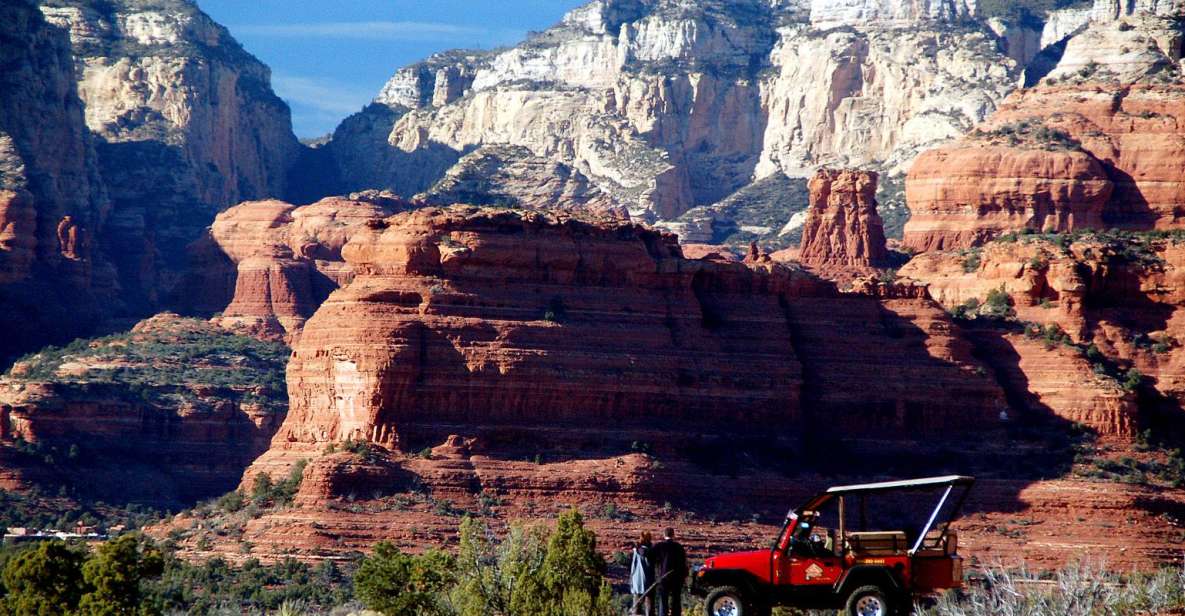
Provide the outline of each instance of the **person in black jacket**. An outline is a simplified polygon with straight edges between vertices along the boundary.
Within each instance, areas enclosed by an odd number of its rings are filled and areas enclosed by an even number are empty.
[[[657,594],[658,616],[682,616],[682,593],[685,580],[689,573],[686,551],[682,545],[675,541],[675,531],[668,527],[664,532],[664,539],[653,546],[650,550],[648,556],[655,571],[655,576],[658,581]]]

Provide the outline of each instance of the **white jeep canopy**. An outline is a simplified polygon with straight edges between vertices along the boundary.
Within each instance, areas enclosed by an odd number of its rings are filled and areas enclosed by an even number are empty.
[[[944,476],[884,482],[831,487],[825,493],[830,494],[839,494],[862,493],[893,490],[921,488],[937,486],[969,486],[974,483],[974,478],[969,476],[951,475]]]

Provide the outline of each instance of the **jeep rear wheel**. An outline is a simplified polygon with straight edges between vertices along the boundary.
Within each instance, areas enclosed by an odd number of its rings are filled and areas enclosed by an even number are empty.
[[[880,587],[871,585],[857,588],[848,597],[844,611],[844,616],[893,616],[896,612],[892,607],[887,594]]]
[[[741,593],[736,587],[718,587],[709,593],[705,601],[705,616],[744,616],[748,614]]]

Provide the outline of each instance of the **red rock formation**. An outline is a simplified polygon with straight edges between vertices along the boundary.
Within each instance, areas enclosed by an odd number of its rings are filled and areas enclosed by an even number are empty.
[[[1185,182],[1180,171],[1185,165],[1185,93],[1181,85],[1134,84],[1120,87],[1110,84],[1084,84],[1077,86],[1046,86],[1015,94],[990,120],[989,128],[1056,111],[1048,121],[1051,127],[1063,131],[1082,144],[1082,148],[1098,160],[1115,186],[1103,213],[1106,226],[1131,229],[1180,228],[1185,221]]]
[[[1017,439],[999,425],[1044,430],[1062,439],[1072,422],[1085,422],[1109,434],[1130,434],[1133,393],[1083,385],[1094,371],[1080,355],[1018,334],[962,330],[917,282],[857,278],[848,293],[791,267],[755,258],[751,264],[682,258],[672,237],[625,223],[597,224],[534,213],[454,208],[403,213],[354,234],[341,253],[357,275],[319,308],[295,346],[288,373],[292,411],[268,451],[247,471],[245,486],[260,472],[284,477],[298,459],[309,460],[294,508],[269,511],[243,528],[253,557],[327,557],[387,539],[413,550],[455,539],[453,507],[501,519],[543,519],[570,506],[584,509],[609,546],[670,516],[666,511],[688,512],[683,535],[696,553],[764,543],[776,529],[749,521],[756,511],[771,519],[827,483],[931,472],[937,467],[997,477],[975,493],[975,515],[959,526],[968,552],[983,557],[1038,557],[1041,564],[1061,564],[1094,542],[1130,546],[1117,559],[1125,567],[1147,567],[1165,556],[1160,546],[1177,534],[1156,512],[1177,510],[1185,500],[1181,492],[1074,480],[1042,482],[1037,478],[1068,473],[1076,450],[1051,448],[1050,441]],[[1114,528],[1104,540],[1096,536],[1117,514],[1111,503],[1122,503],[1142,529]],[[189,551],[210,556],[188,517],[173,522]],[[600,518],[609,503],[638,517],[630,523]],[[242,559],[241,546],[213,541],[217,554]],[[368,455],[351,454],[341,440],[370,441]],[[1027,522],[1003,539],[997,528]],[[986,364],[973,356],[993,348]],[[1035,526],[1026,512],[1041,511]]]
[[[0,190],[0,283],[10,283],[20,281],[28,276],[35,258],[36,240],[36,212],[32,204],[32,196],[25,190]]]
[[[925,284],[934,298],[952,310],[983,302],[991,291],[1003,291],[1009,298],[1017,321],[1046,328],[1056,327],[1068,335],[1067,342],[1043,332],[1028,335],[978,332],[973,338],[989,363],[1011,362],[1011,366],[999,366],[1002,383],[1027,401],[1017,406],[1039,409],[1092,427],[1104,435],[1130,438],[1148,428],[1162,429],[1163,422],[1179,422],[1185,402],[1185,355],[1179,341],[1185,339],[1185,249],[1178,238],[1136,234],[1115,236],[1086,234],[1060,241],[1025,236],[1013,241],[996,241],[966,253],[928,253],[916,257],[899,272]],[[1139,399],[1120,387],[1132,367],[1148,378]]]
[[[1003,394],[974,370],[978,364],[953,336],[947,316],[927,299],[887,300],[835,293],[834,287],[771,261],[755,264],[684,260],[673,237],[625,223],[594,224],[542,214],[455,208],[420,210],[388,219],[383,227],[358,232],[341,252],[357,273],[353,281],[329,297],[306,326],[289,365],[290,415],[269,453],[252,467],[276,474],[299,457],[319,454],[328,443],[357,438],[410,451],[439,443],[450,434],[491,438],[546,429],[548,440],[627,439],[658,424],[671,425],[662,440],[673,442],[702,430],[751,432],[815,422],[881,434],[991,425],[997,421]],[[859,328],[866,334],[859,344],[840,344],[837,337]],[[937,403],[935,391],[958,392],[959,404]],[[850,387],[853,378],[876,380],[877,386]],[[924,373],[928,386],[915,385]]]
[[[19,362],[0,379],[0,475],[13,470],[16,477],[33,473],[53,485],[73,484],[77,493],[102,500],[129,499],[173,507],[223,493],[238,481],[246,464],[265,450],[285,414],[279,392],[265,390],[270,374],[258,374],[259,384],[229,386],[219,372],[228,369],[254,373],[282,368],[274,362],[261,368],[258,358],[219,357],[228,351],[214,346],[220,337],[235,338],[204,322],[165,314],[141,322],[125,337],[92,341],[93,353],[67,352],[57,359],[33,358]],[[46,464],[41,459],[4,461],[16,440],[53,449],[63,459],[72,448],[74,458]],[[208,345],[182,353],[189,360],[185,366],[168,365],[169,345],[186,345],[191,338]],[[135,385],[111,376],[110,371],[139,372],[140,379]],[[152,345],[151,352],[128,353],[124,350],[141,343]]]
[[[963,248],[979,244],[1004,231],[1022,229],[1065,231],[1088,228],[1164,229],[1185,226],[1185,182],[1180,171],[1185,165],[1185,84],[1177,63],[1181,56],[1180,32],[1174,21],[1147,15],[1093,23],[1083,32],[1071,38],[1059,66],[1036,86],[1015,93],[966,140],[919,156],[906,179],[907,198],[912,215],[905,232],[905,245],[917,251]]]
[[[810,208],[807,220],[803,228],[799,260],[806,266],[822,270],[831,269],[867,269],[884,266],[888,256],[882,220],[877,212],[876,192],[878,176],[875,172],[822,169],[809,182]]]
[[[1019,229],[1062,231],[1101,227],[1103,210],[1112,192],[1112,185],[1100,163],[1087,153],[1075,150],[1052,151],[1037,143],[1028,147],[999,145],[989,136],[970,138],[958,144],[929,151],[919,156],[906,178],[906,195],[912,215],[906,229],[904,246],[914,251],[949,250],[978,245],[1004,232]]]
[[[329,293],[353,277],[353,269],[341,259],[341,250],[352,234],[409,205],[399,199],[375,195],[358,195],[354,199],[328,198],[314,204],[300,207],[278,201],[247,202],[224,212],[217,217],[207,237],[197,243],[192,250],[196,261],[214,264],[200,283],[214,310],[223,311],[220,321],[223,325],[243,327],[257,333],[276,335],[296,333]],[[218,305],[228,278],[217,264],[224,258],[230,260],[238,269],[232,276],[234,292],[229,304]]]

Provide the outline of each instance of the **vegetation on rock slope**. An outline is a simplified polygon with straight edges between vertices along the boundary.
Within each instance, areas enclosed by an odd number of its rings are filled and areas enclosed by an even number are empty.
[[[139,400],[163,408],[174,408],[184,404],[201,406],[223,401],[256,404],[273,413],[283,413],[287,408],[284,369],[290,351],[283,343],[263,341],[232,333],[201,320],[162,315],[146,321],[130,332],[93,339],[81,339],[62,347],[50,347],[19,359],[5,376],[6,380],[16,383],[49,382],[64,396],[91,396],[99,386],[105,393],[114,392],[129,400]]]
[[[979,14],[985,18],[991,18],[996,17],[1035,26],[1040,26],[1052,11],[1067,8],[1085,8],[1090,6],[1092,0],[980,0],[977,6]]]
[[[159,545],[132,533],[92,548],[58,542],[13,546],[0,551],[0,614],[42,613],[113,614],[200,614],[223,613],[316,614],[356,612],[362,606],[382,614],[416,614],[436,616],[522,615],[597,616],[624,612],[631,597],[613,594],[605,576],[606,564],[598,552],[595,534],[585,528],[579,513],[562,514],[554,528],[513,526],[498,538],[482,522],[467,517],[460,526],[460,544],[454,552],[429,551],[419,555],[405,554],[389,543],[379,543],[371,554],[339,565],[327,560],[315,566],[289,559],[266,566],[253,558],[236,567],[218,558],[196,565],[176,558],[169,543]],[[1128,616],[1173,613],[1185,608],[1185,569],[1169,568],[1147,573],[1113,574],[1097,562],[1078,562],[1055,572],[1040,573],[994,566],[973,574],[964,590],[947,593],[916,608],[919,616],[982,616],[1006,614],[1033,616]],[[775,616],[820,615],[824,612],[777,608]],[[704,608],[694,600],[687,600],[688,613],[699,613]]]

